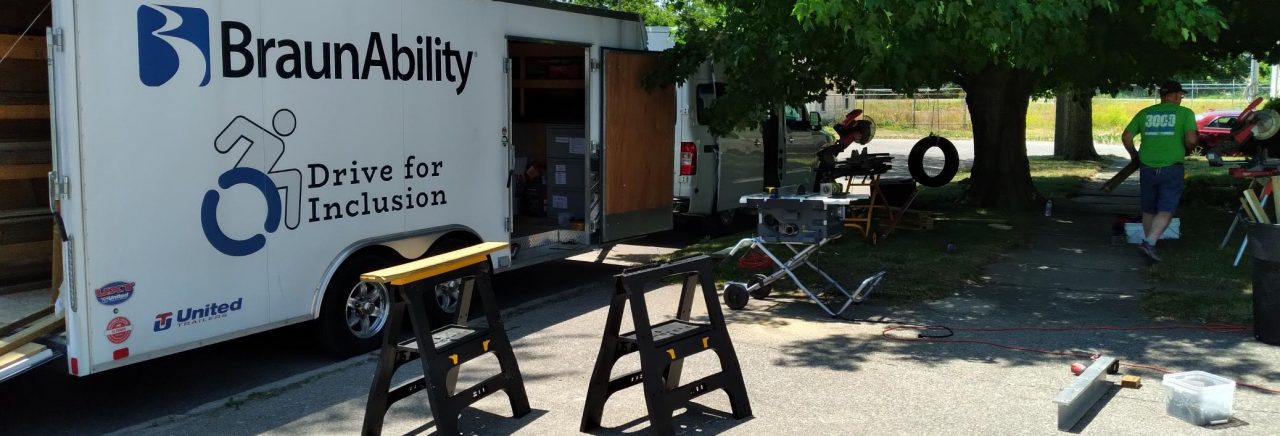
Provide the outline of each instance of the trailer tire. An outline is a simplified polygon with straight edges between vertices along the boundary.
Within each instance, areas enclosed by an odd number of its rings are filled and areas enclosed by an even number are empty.
[[[427,308],[429,321],[433,328],[454,323],[460,300],[459,289],[438,289],[434,290],[436,304],[429,304]],[[423,257],[430,257],[478,244],[479,240],[469,235],[465,236],[446,235],[432,244]]]
[[[386,319],[393,307],[389,289],[368,284],[362,284],[359,279],[360,274],[397,264],[399,259],[369,254],[364,254],[349,259],[342,264],[334,274],[325,290],[319,316],[316,325],[318,342],[322,348],[335,355],[348,356],[372,350],[381,345],[386,326]],[[349,323],[349,316],[362,316],[348,312],[348,301],[355,299],[366,305],[360,308],[351,308],[358,311],[381,310],[382,316],[371,316],[369,324],[371,328],[362,334],[353,331]]]
[[[908,167],[911,177],[922,185],[929,187],[942,187],[951,181],[957,173],[959,168],[959,159],[958,152],[954,144],[945,138],[935,135],[931,135],[917,142],[912,148],[908,157]],[[936,175],[932,176],[928,175],[924,167],[923,161],[925,153],[933,147],[937,147],[944,153],[944,161],[942,170]]]

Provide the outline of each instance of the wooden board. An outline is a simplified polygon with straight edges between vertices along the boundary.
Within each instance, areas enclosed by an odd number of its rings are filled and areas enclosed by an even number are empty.
[[[51,163],[51,143],[48,141],[27,141],[25,142],[0,142],[0,165],[13,164],[28,164]]]
[[[51,305],[29,314],[7,325],[0,325],[0,337],[3,337],[11,335],[19,329],[53,313],[54,307]]]
[[[46,40],[43,36],[35,35],[37,36],[29,35],[19,38],[19,35],[8,35],[0,34],[0,54],[7,50],[12,46],[13,48],[9,55],[8,59],[41,60],[47,60],[47,45]]]
[[[1260,202],[1255,192],[1251,189],[1247,189],[1243,191],[1245,203],[1248,208],[1252,210],[1254,218],[1260,223],[1265,224],[1270,224],[1271,220],[1269,219],[1265,209]]]
[[[48,93],[47,71],[47,60],[8,59],[0,65],[0,91]]]
[[[0,90],[0,104],[44,104],[48,103],[47,84],[46,89],[35,91],[25,92]]]
[[[15,350],[4,353],[0,353],[0,368],[4,368],[11,364],[37,355],[48,348],[44,345],[33,343],[26,343],[16,348]]]
[[[48,119],[0,119],[0,142],[46,142],[50,140],[50,123]]]
[[[48,105],[0,105],[0,119],[49,119],[50,114]]]
[[[1137,161],[1131,161],[1129,164],[1104,184],[1101,190],[1104,192],[1111,192],[1135,172],[1139,169],[1139,165]]]
[[[35,241],[23,243],[0,245],[0,265],[10,264],[25,261],[29,259],[45,258],[52,254],[47,241]]]
[[[658,56],[652,53],[608,52],[605,59],[605,195],[605,214],[639,211],[670,207],[673,182],[675,101],[674,88],[669,86],[649,92],[642,85],[642,81],[658,62]]]
[[[486,242],[479,244],[404,264],[362,274],[361,281],[402,285],[442,274],[482,262],[487,260],[489,254],[506,249],[510,245],[505,242]]]
[[[32,323],[26,328],[18,332],[0,339],[0,354],[7,353],[31,342],[46,334],[57,330],[63,327],[63,315],[54,313],[47,315]]]
[[[0,209],[6,210],[26,208],[42,207],[47,205],[47,180],[41,180],[29,179],[27,180],[0,180]]]
[[[17,180],[40,179],[46,179],[51,168],[51,164],[9,164],[5,165],[0,165],[0,180]]]

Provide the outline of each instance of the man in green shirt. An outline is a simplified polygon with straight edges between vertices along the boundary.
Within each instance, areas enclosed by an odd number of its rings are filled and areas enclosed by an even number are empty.
[[[1194,114],[1189,108],[1179,106],[1185,92],[1179,82],[1169,81],[1159,87],[1160,103],[1143,109],[1135,115],[1122,134],[1122,142],[1133,160],[1140,163],[1141,208],[1143,220],[1144,239],[1140,245],[1141,251],[1153,261],[1161,261],[1155,250],[1158,239],[1166,230],[1178,205],[1183,188],[1184,169],[1182,162],[1185,154],[1196,146],[1198,137]],[[1141,134],[1141,149],[1135,149],[1134,138]]]

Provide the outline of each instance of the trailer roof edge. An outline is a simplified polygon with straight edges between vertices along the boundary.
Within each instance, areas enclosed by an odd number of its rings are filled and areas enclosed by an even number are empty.
[[[527,6],[544,8],[604,17],[623,20],[636,21],[642,21],[640,15],[635,13],[616,11],[605,9],[547,0],[492,0],[494,1]]]

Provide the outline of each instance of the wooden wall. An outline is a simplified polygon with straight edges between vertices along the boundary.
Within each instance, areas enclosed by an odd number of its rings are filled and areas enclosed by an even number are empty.
[[[48,2],[25,0],[0,0],[0,54],[13,48],[9,55],[0,65],[0,294],[48,287],[50,283],[53,248],[52,220],[48,210],[47,176],[51,161],[45,29],[51,23],[49,11],[40,12]],[[23,38],[18,36],[34,20],[30,30]]]

